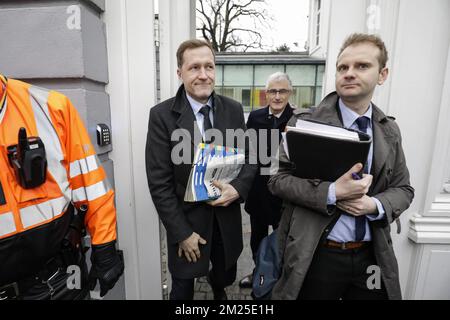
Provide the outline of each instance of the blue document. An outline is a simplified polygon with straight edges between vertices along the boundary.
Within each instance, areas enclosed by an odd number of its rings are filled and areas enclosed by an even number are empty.
[[[207,201],[214,200],[220,197],[221,194],[220,189],[213,185],[213,181],[219,181],[227,184],[237,177],[245,161],[245,157],[243,152],[236,148],[227,147],[210,144],[200,143],[197,148],[194,158],[194,163],[192,167],[185,194],[184,201],[190,202]]]

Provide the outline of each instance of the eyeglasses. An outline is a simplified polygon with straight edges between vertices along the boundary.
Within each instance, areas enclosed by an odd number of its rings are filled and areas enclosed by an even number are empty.
[[[287,89],[278,89],[280,90],[274,89],[270,89],[266,91],[269,94],[275,96],[278,92],[281,95],[285,95],[289,93],[291,91]]]

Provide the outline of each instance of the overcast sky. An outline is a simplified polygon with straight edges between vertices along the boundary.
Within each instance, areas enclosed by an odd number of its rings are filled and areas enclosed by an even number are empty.
[[[269,14],[271,14],[274,19],[269,29],[264,31],[264,36],[263,43],[266,44],[269,51],[285,43],[290,47],[291,51],[305,51],[304,47],[308,37],[308,30],[309,0],[266,0]],[[158,1],[155,1],[155,12],[158,12]],[[298,44],[297,48],[294,43]]]
[[[304,46],[308,36],[308,26],[309,4],[309,0],[267,0],[269,11],[274,17],[274,21],[272,25],[272,30],[269,31],[267,35],[267,43],[273,43],[273,49],[285,43],[291,48],[291,51],[304,51]],[[298,47],[295,47],[294,42],[298,42]]]

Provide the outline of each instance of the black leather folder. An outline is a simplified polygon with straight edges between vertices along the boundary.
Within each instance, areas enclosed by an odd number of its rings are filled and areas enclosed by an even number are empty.
[[[371,137],[367,134],[356,130],[341,128],[343,129],[356,132],[359,137],[359,141],[350,140],[346,140],[339,137],[327,137],[315,134],[300,132],[288,129],[286,135],[286,139],[290,161],[292,163],[295,176],[306,179],[317,179],[334,182],[354,165],[359,162],[365,165],[371,144]],[[311,120],[304,120],[328,126],[332,126],[331,125]]]

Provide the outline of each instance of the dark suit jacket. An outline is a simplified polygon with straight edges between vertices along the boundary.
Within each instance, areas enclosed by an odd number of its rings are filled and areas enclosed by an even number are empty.
[[[281,277],[274,287],[272,293],[272,299],[296,299],[303,283],[315,251],[321,240],[328,235],[339,217],[339,213],[334,206],[327,206],[327,199],[328,191],[331,181],[323,181],[315,179],[302,179],[292,175],[292,168],[283,148],[280,148],[280,165],[278,173],[271,177],[268,185],[270,191],[279,196],[285,200],[283,213],[278,230],[279,242],[283,264]],[[385,219],[369,222],[375,256],[389,299],[401,299],[401,294],[397,261],[394,253],[390,231],[390,224],[402,214],[410,205],[414,196],[414,190],[410,184],[409,175],[402,147],[400,130],[394,119],[385,115],[380,109],[373,105],[373,161],[372,169],[373,181],[367,195],[376,197],[383,205],[385,212]],[[326,97],[312,113],[304,113],[296,112],[288,124],[294,125],[298,118],[310,118],[335,125],[342,126],[337,106],[338,96],[335,91]]]
[[[174,277],[188,279],[205,275],[208,271],[214,216],[217,220],[224,244],[226,268],[231,267],[237,260],[243,248],[240,204],[237,200],[227,207],[213,207],[205,203],[188,203],[183,201],[185,191],[191,168],[195,147],[200,143],[202,138],[197,126],[195,116],[185,94],[184,86],[182,85],[174,98],[169,99],[153,107],[150,112],[148,132],[146,147],[146,167],[149,187],[154,204],[167,232],[169,270]],[[225,129],[245,129],[245,123],[242,106],[237,102],[225,97],[213,94],[214,122],[214,128],[219,130],[224,136],[224,143],[229,146],[235,146],[233,141],[225,141]],[[180,259],[177,255],[179,242],[188,238],[194,231],[207,241],[207,245],[200,245],[201,257],[196,263],[189,263],[183,255]],[[256,171],[256,166],[245,164],[238,177],[230,183],[238,192],[242,201],[246,198]],[[187,142],[190,163],[174,164],[171,158],[172,149],[181,141]],[[184,129],[175,132],[174,141],[170,139],[176,129]],[[183,155],[183,151],[175,149],[177,154]]]
[[[277,225],[280,219],[281,213],[281,208],[282,200],[269,192],[267,185],[270,175],[261,175],[260,167],[270,167],[270,163],[266,164],[261,164],[260,153],[262,151],[257,148],[258,152],[258,170],[248,196],[245,206],[245,210],[254,217],[256,216],[259,221],[268,225]],[[247,122],[247,129],[256,129],[258,148],[260,141],[259,129],[267,130],[267,139],[266,143],[267,149],[266,157],[270,157],[272,153],[270,137],[270,129],[279,129],[278,146],[281,140],[281,132],[283,132],[288,121],[291,117],[293,113],[293,108],[288,104],[282,113],[280,117],[276,119],[276,124],[274,127],[274,116],[269,114],[269,106],[255,110],[250,113]],[[274,150],[273,157],[277,150]]]

